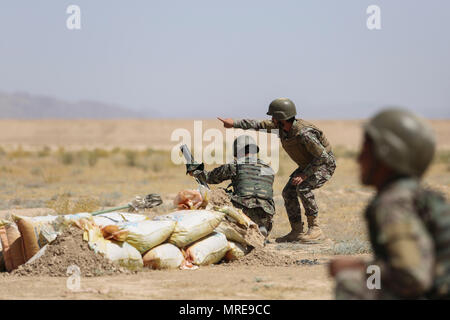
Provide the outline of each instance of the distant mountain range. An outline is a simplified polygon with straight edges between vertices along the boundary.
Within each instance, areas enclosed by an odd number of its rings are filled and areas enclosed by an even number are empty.
[[[93,101],[85,100],[87,101],[70,102],[46,96],[38,95],[34,95],[26,93],[6,93],[0,92],[0,119],[92,119],[103,119],[126,118],[146,118],[148,116],[142,112],[135,111],[123,108],[119,106]]]

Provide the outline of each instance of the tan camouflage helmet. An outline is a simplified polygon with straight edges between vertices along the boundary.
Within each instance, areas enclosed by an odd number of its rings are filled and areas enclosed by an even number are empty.
[[[290,99],[286,98],[279,98],[274,100],[270,103],[269,108],[267,114],[268,115],[272,116],[274,119],[279,120],[287,120],[293,117],[297,114],[296,111],[296,107],[294,103]]]
[[[428,167],[433,158],[435,150],[435,139],[434,134],[431,128],[428,124],[411,112],[404,109],[396,108],[389,108],[383,110],[374,116],[369,122],[364,125],[364,130],[373,141],[375,156],[381,161],[399,173],[417,177],[421,177]]]

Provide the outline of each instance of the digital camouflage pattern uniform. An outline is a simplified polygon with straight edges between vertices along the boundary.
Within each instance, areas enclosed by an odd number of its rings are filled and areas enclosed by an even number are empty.
[[[367,265],[375,265],[380,268],[381,284],[381,289],[368,289],[366,282],[369,275],[363,272],[354,270],[346,270],[338,274],[336,278],[336,299],[414,299],[423,297],[432,288],[435,270],[435,257],[433,240],[419,214],[416,204],[417,193],[420,192],[418,179],[408,177],[398,177],[386,183],[380,190],[368,206],[365,212],[365,218],[367,222],[370,240],[373,249],[375,260]]]
[[[375,259],[371,264],[380,267],[381,288],[370,290],[367,285],[368,275],[351,269],[344,269],[336,275],[336,299],[421,299],[425,298],[438,299],[450,299],[450,206],[442,195],[420,186],[420,180],[432,161],[435,151],[436,142],[433,131],[429,125],[410,111],[398,108],[390,108],[381,111],[364,125],[365,141],[363,145],[370,148],[369,154],[362,149],[359,160],[364,172],[361,177],[364,184],[377,187],[378,192],[365,211],[365,216]],[[374,181],[376,177],[387,180],[380,186]],[[391,173],[379,170],[381,164],[389,168]],[[371,157],[371,161],[365,162],[366,157]]]
[[[205,170],[201,172],[204,176],[208,184],[218,184],[229,179],[233,188],[233,192],[231,196],[231,200],[234,206],[241,209],[250,219],[267,230],[267,235],[271,231],[273,223],[273,216],[275,213],[275,207],[273,199],[273,189],[274,173],[270,166],[255,157],[246,157],[241,160],[236,160],[231,163],[225,164],[216,168],[209,172]],[[200,173],[196,172],[193,174],[197,175]]]
[[[332,177],[336,167],[336,162],[329,143],[321,130],[312,124],[301,119],[295,120],[289,132],[284,131],[281,127],[276,127],[274,123],[270,120],[259,121],[255,120],[244,119],[242,120],[234,120],[234,128],[261,130],[266,130],[271,133],[271,130],[278,129],[278,134],[284,149],[292,159],[298,164],[298,168],[290,175],[290,179],[284,188],[282,194],[285,204],[287,214],[291,223],[297,223],[301,222],[301,212],[298,198],[299,196],[304,207],[306,216],[317,216],[319,210],[312,190],[320,187]],[[291,183],[292,178],[300,174],[306,175],[306,179],[300,184],[296,186]]]

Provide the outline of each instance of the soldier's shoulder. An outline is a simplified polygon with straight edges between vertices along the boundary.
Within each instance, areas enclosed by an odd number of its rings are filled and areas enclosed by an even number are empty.
[[[417,192],[420,188],[419,182],[415,179],[411,178],[405,178],[396,180],[394,182],[390,183],[381,190],[378,195],[379,202],[387,205],[403,201],[413,201],[415,196]]]
[[[391,183],[380,192],[377,195],[371,206],[372,211],[377,215],[377,220],[381,223],[390,223],[396,221],[415,220],[419,219],[415,205],[415,196],[418,189],[418,182],[411,180],[405,180],[401,179]]]
[[[309,135],[315,135],[319,132],[318,131],[317,127],[313,124],[309,122],[302,119],[296,119],[292,127],[293,133],[294,135],[298,135],[307,137]]]

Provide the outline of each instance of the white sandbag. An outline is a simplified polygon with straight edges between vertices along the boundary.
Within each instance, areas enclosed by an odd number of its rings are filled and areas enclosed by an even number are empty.
[[[232,241],[228,241],[228,248],[229,248],[225,255],[224,259],[227,261],[231,261],[236,260],[244,256],[248,253],[248,251],[247,247],[240,244]]]
[[[222,233],[226,236],[227,240],[243,244],[245,245],[246,243],[245,236],[245,232],[244,234],[245,229],[241,229],[225,219],[218,225],[218,226],[214,231]]]
[[[200,239],[211,233],[220,223],[224,216],[224,213],[207,210],[180,210],[167,215],[158,216],[153,219],[158,221],[165,220],[177,221],[177,223],[173,232],[168,241],[180,248],[183,248],[199,239]]]
[[[132,245],[134,247],[142,254],[155,247],[167,240],[172,233],[177,222],[169,220],[165,221],[159,221],[145,220],[140,222],[128,223],[119,225],[119,230],[127,231],[127,235],[125,241]]]
[[[93,219],[96,225],[103,227],[109,225],[114,225],[127,222],[135,222],[142,221],[148,219],[145,215],[128,213],[122,212],[109,212],[111,213],[106,213],[95,216],[93,216]]]
[[[212,234],[198,241],[189,247],[186,251],[186,259],[194,264],[199,265],[207,265],[216,263],[220,261],[225,255],[228,250],[228,242],[225,236],[221,233],[213,232]]]
[[[241,226],[247,228],[251,225],[255,225],[255,222],[254,222],[247,216],[243,213],[241,209],[234,208],[229,206],[219,207],[215,206],[214,209],[225,214],[226,214],[227,218],[235,222]]]
[[[103,252],[103,256],[112,261],[120,265],[129,269],[138,269],[143,267],[143,262],[142,257],[138,250],[126,242],[119,243],[113,242],[108,242],[107,247],[105,252]]]
[[[90,226],[90,228],[85,230],[84,240],[87,240],[90,248],[96,253],[102,254],[106,258],[113,262],[117,263],[122,266],[134,270],[139,269],[143,267],[143,262],[142,257],[138,250],[126,242],[119,243],[104,239],[100,230],[97,226]],[[87,224],[84,226],[87,227]]]
[[[81,219],[91,219],[92,217],[90,213],[83,212],[83,213],[70,214],[62,215],[58,217],[57,221],[59,224],[63,224],[67,226],[69,225],[73,225],[74,224]]]
[[[164,243],[148,251],[143,257],[144,266],[154,269],[175,269],[180,267],[184,261],[184,257],[180,249],[173,245],[169,243]]]
[[[227,215],[215,230],[217,232],[221,232],[226,236],[228,240],[239,243],[245,246],[249,245],[255,248],[260,248],[264,247],[265,237],[261,233],[257,224],[253,223],[253,222],[248,225],[248,227],[245,227],[230,219]]]

